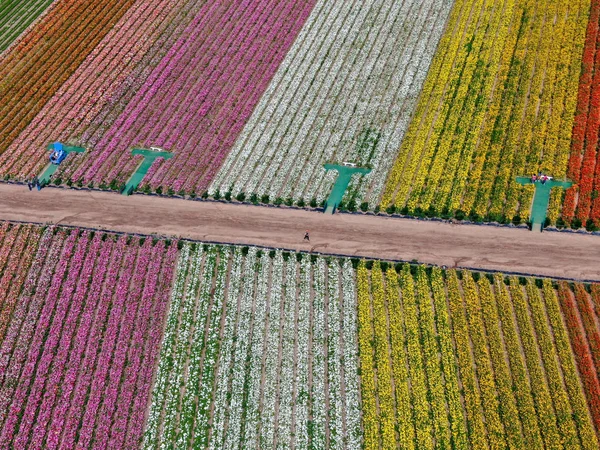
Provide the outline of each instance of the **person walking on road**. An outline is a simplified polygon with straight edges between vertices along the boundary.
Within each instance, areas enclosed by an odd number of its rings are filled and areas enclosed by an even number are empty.
[[[310,241],[309,232],[308,230],[307,230],[304,236],[304,240]]]
[[[30,181],[28,181],[28,187],[31,192],[32,188],[37,188],[38,192],[40,189],[40,185],[39,180],[36,175],[32,175],[32,177]]]

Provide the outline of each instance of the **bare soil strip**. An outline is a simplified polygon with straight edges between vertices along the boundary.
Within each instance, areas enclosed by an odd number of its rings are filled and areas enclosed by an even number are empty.
[[[138,195],[126,197],[114,193],[47,188],[39,192],[30,192],[22,185],[0,184],[0,220],[48,223],[113,230],[119,232],[166,235],[204,241],[283,248],[298,251],[313,251],[338,255],[381,258],[391,260],[418,261],[422,263],[546,276],[600,282],[600,238],[578,233],[534,233],[527,230],[504,227],[465,225],[374,216],[345,214],[329,215],[303,210],[175,199]],[[306,230],[310,231],[310,242],[302,240]]]

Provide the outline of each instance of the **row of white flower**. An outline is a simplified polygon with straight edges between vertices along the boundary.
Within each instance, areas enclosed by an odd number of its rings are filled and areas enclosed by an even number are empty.
[[[299,264],[294,254],[285,256],[280,250],[270,257],[251,247],[245,256],[240,248],[197,245],[195,250],[186,244],[181,252],[144,441],[143,448],[296,448],[301,449],[316,448],[335,448],[354,448],[361,445],[354,272],[350,263],[318,257],[314,262],[305,255]]]
[[[224,432],[224,443],[221,447],[216,441],[214,448],[238,448],[241,438],[241,431],[244,397],[244,389],[246,377],[247,350],[249,345],[252,320],[252,314],[256,276],[256,251],[250,251],[246,259],[244,267],[239,316],[233,351],[233,360],[231,374],[231,385],[229,392],[222,382],[218,388],[218,391],[224,390],[232,394],[227,405],[214,405],[220,408],[227,408],[227,420]]]
[[[225,304],[226,315],[221,346],[222,350],[218,373],[218,379],[231,379],[233,367],[234,350],[237,340],[238,312],[240,305],[242,288],[244,282],[243,271],[245,267],[241,252],[237,251],[234,255],[228,288],[228,293],[226,305]],[[223,448],[227,415],[228,389],[219,389],[216,393],[214,401],[214,413],[212,429],[212,437],[209,443],[209,449],[219,449]]]
[[[329,417],[329,448],[335,449],[340,448],[346,448],[343,443],[344,424],[343,419],[342,389],[343,343],[341,340],[342,322],[341,318],[340,271],[338,268],[329,266],[327,280],[328,280],[327,291],[328,298],[327,321],[328,326],[327,333],[327,365],[328,385],[329,407],[328,411]]]
[[[177,333],[179,321],[179,311],[181,307],[182,297],[187,280],[188,270],[188,266],[190,255],[190,249],[187,245],[182,251],[179,258],[174,285],[172,291],[171,302],[161,349],[157,375],[152,396],[152,401],[142,447],[144,450],[156,448],[159,441],[159,436],[162,420],[163,406],[165,402],[167,391],[167,387],[170,375],[174,368],[173,359],[174,345],[177,338]]]
[[[362,442],[362,432],[361,423],[362,419],[360,397],[359,366],[358,345],[357,296],[355,272],[350,263],[346,261],[343,268],[342,277],[343,304],[342,308],[343,316],[341,325],[343,330],[343,354],[342,365],[344,369],[345,394],[343,403],[346,413],[346,431],[344,437],[345,448],[361,448]]]
[[[296,281],[297,273],[296,265],[287,263],[284,270],[285,276],[283,281],[283,285],[285,293],[284,301],[282,345],[282,351],[279,388],[279,404],[276,434],[276,443],[278,448],[285,449],[290,448],[292,432],[292,415],[294,404],[294,357],[296,333],[296,305],[297,285]]]
[[[283,259],[279,252],[273,262],[270,286],[270,292],[268,298],[268,313],[266,338],[264,344],[266,357],[264,365],[265,375],[263,390],[264,390],[260,431],[260,448],[272,448],[275,437],[275,424],[277,401],[277,386],[279,353],[280,343],[280,327],[285,320],[282,315],[283,295],[283,285],[282,283],[284,270]]]
[[[344,2],[320,0],[300,35],[267,90],[209,189],[210,193],[231,191],[235,195],[241,192],[278,197],[320,201],[327,198],[336,176],[335,172],[326,175],[323,164],[327,162],[355,161],[360,165],[370,165],[374,170],[367,176],[355,177],[352,187],[360,192],[360,200],[378,201],[388,172],[400,146],[453,2],[442,0],[356,0]],[[361,140],[368,132],[377,137],[374,148],[361,147]]]

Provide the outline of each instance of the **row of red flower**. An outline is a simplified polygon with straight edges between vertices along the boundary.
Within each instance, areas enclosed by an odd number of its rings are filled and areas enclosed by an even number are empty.
[[[563,216],[568,223],[575,217],[585,222],[589,218],[600,220],[600,200],[596,200],[594,190],[598,190],[600,175],[600,165],[596,162],[600,155],[597,151],[600,123],[600,54],[597,50],[598,41],[600,37],[600,0],[592,0],[590,16],[584,50],[578,98],[578,105],[573,130],[571,152],[568,168],[568,177],[577,184],[567,191],[563,207]]]
[[[590,334],[586,334],[586,327],[584,323],[590,324],[589,320],[594,320],[592,316],[585,317],[590,311],[588,307],[578,310],[578,303],[581,304],[588,302],[587,293],[582,286],[576,286],[575,295],[571,290],[567,282],[561,282],[558,291],[560,304],[564,315],[571,340],[571,344],[577,363],[587,397],[590,410],[596,429],[600,431],[600,384],[596,367],[600,355],[592,353],[592,347],[598,344],[594,341],[594,337],[590,338]]]

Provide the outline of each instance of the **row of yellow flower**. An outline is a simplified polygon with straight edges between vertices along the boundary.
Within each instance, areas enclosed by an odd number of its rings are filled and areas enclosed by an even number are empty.
[[[371,318],[371,307],[369,281],[369,274],[367,269],[362,264],[357,271],[358,328],[362,395],[362,410],[365,448],[372,449],[379,448],[379,434],[378,421],[376,407],[376,400],[374,363],[372,341],[373,334]]]
[[[400,300],[398,278],[395,270],[391,269],[386,272],[386,297],[388,302],[390,339],[397,410],[397,427],[399,435],[399,447],[406,450],[414,450],[416,438],[411,406],[410,389],[408,370],[408,363],[405,348],[404,321]]]
[[[513,389],[513,383],[510,370],[506,360],[503,344],[497,305],[487,277],[482,277],[478,282],[480,304],[483,318],[487,332],[488,343],[495,376],[501,415],[505,428],[508,447],[512,449],[522,449],[533,448],[526,446],[524,438],[521,433],[519,413]],[[532,416],[536,436],[539,437],[536,418]],[[541,440],[536,443],[542,447]],[[523,423],[527,427],[531,423]]]
[[[504,191],[504,185],[497,181],[498,169],[507,159],[514,150],[505,146],[505,140],[511,136],[515,136],[518,130],[517,123],[513,120],[516,115],[512,106],[515,101],[524,98],[517,95],[523,87],[519,86],[519,81],[524,82],[520,77],[519,67],[512,64],[513,60],[523,61],[526,55],[527,46],[529,35],[527,28],[527,20],[526,11],[530,11],[534,0],[529,0],[525,2],[520,1],[514,10],[513,23],[514,28],[504,50],[499,71],[500,76],[504,75],[505,79],[502,85],[497,84],[497,91],[494,96],[494,100],[488,112],[488,125],[485,130],[478,154],[485,162],[483,173],[474,172],[471,176],[470,183],[478,187],[463,206],[464,210],[469,211],[473,208],[479,215],[484,215],[489,210],[492,194]],[[478,175],[483,177],[478,183],[477,179]]]
[[[576,27],[569,23],[573,18],[578,16],[577,11],[571,11],[568,21],[558,21],[556,35],[564,39],[553,39],[550,44],[551,46],[545,84],[549,84],[553,79],[553,90],[545,89],[539,109],[539,115],[543,120],[537,119],[541,126],[536,128],[533,150],[541,153],[539,161],[535,161],[531,154],[527,162],[527,166],[523,173],[533,173],[537,171],[539,165],[543,171],[556,177],[563,175],[566,169],[566,165],[562,168],[556,164],[560,129],[565,112],[565,99],[567,95],[566,87],[569,70],[556,70],[558,65],[565,61],[568,69],[573,62],[574,31]],[[533,189],[526,189],[521,192],[519,202],[522,209],[527,210],[532,201]],[[562,14],[567,13],[566,8],[569,2],[564,2],[562,8]],[[581,65],[580,54],[577,62]],[[575,10],[580,5],[575,4]]]
[[[418,172],[422,153],[426,147],[429,130],[436,117],[438,106],[443,99],[446,91],[446,87],[453,73],[453,64],[456,56],[464,44],[459,37],[464,35],[469,22],[472,0],[461,0],[456,2],[451,13],[446,33],[441,40],[421,93],[421,97],[412,121],[402,143],[399,154],[389,175],[388,180],[381,203],[384,208],[393,203],[404,204],[412,185],[413,175]],[[474,9],[482,5],[482,0],[477,0]]]
[[[425,195],[421,203],[422,209],[428,209],[431,204],[442,207],[447,205],[449,195],[452,190],[454,200],[448,206],[453,210],[459,207],[464,188],[471,165],[473,154],[477,145],[481,129],[495,82],[506,39],[509,33],[513,11],[515,7],[515,0],[506,0],[502,9],[494,8],[494,14],[490,17],[486,33],[476,33],[474,42],[482,41],[480,50],[477,52],[474,44],[467,60],[467,67],[471,65],[470,60],[475,62],[475,71],[468,85],[468,92],[461,110],[458,114],[454,113],[450,116],[455,118],[456,128],[451,121],[452,128],[446,130],[452,139],[449,149],[448,158],[443,168],[435,178],[440,178],[439,184],[428,183],[428,190],[436,192],[433,197]],[[464,99],[456,97],[454,101],[459,106]]]
[[[447,204],[447,197],[448,185],[453,182],[451,195],[448,205],[450,210],[458,209],[465,194],[465,188],[470,171],[479,170],[480,174],[484,159],[480,157],[482,152],[475,153],[480,143],[480,130],[485,132],[494,121],[486,120],[489,115],[490,104],[499,95],[493,96],[494,90],[501,86],[506,76],[507,68],[502,62],[507,53],[506,49],[514,48],[513,41],[517,34],[511,28],[511,17],[517,13],[518,9],[515,4],[515,0],[510,0],[505,3],[504,11],[497,16],[498,24],[490,28],[498,28],[498,34],[496,39],[486,39],[486,51],[490,53],[488,66],[493,70],[487,70],[483,78],[483,83],[479,97],[473,96],[477,101],[476,109],[468,127],[464,127],[467,137],[464,145],[463,156],[455,163],[458,167],[454,177],[444,177],[441,189],[442,194],[436,204]],[[472,167],[474,155],[479,156],[476,162],[480,166]]]
[[[519,155],[524,152],[522,134],[523,123],[531,118],[523,114],[529,104],[527,95],[532,74],[536,66],[536,59],[539,55],[539,48],[544,39],[539,39],[544,23],[543,19],[545,10],[549,5],[549,1],[537,2],[533,0],[527,0],[523,6],[524,12],[522,27],[524,34],[518,39],[514,59],[521,63],[512,68],[514,76],[512,90],[509,94],[510,101],[504,107],[512,110],[507,123],[506,140],[500,147],[500,156],[497,174],[492,191],[490,210],[494,215],[503,213],[507,198],[515,187],[512,181],[512,168]]]
[[[546,10],[535,20],[542,24],[542,34],[544,38],[538,40],[538,46],[533,64],[533,77],[528,72],[522,75],[530,78],[526,107],[521,128],[521,136],[511,169],[506,197],[505,210],[510,217],[514,216],[519,208],[519,199],[525,191],[529,191],[532,195],[534,190],[533,186],[522,187],[513,181],[516,174],[532,173],[538,169],[541,154],[546,134],[548,112],[545,108],[547,100],[551,100],[554,83],[554,69],[550,56],[553,42],[560,42],[563,37],[559,34],[560,24],[564,21],[558,20],[554,25],[554,18],[559,12],[559,0],[551,0],[546,2]],[[521,214],[525,217],[529,217],[529,202]],[[532,163],[534,159],[534,167],[528,168]],[[568,3],[562,2],[563,6]]]
[[[580,444],[575,426],[572,417],[571,406],[564,387],[558,360],[558,356],[546,318],[545,309],[542,302],[539,289],[530,281],[527,286],[527,294],[531,311],[534,327],[543,361],[546,371],[549,388],[553,400],[556,413],[558,428],[565,448],[580,448]]]
[[[433,449],[433,425],[430,414],[430,405],[428,400],[427,381],[423,363],[423,358],[419,330],[419,322],[414,290],[414,281],[409,268],[405,267],[400,275],[400,284],[402,295],[402,305],[405,324],[406,348],[408,358],[413,408],[413,415],[415,424],[417,443],[417,449]]]
[[[484,4],[483,10],[475,1],[474,11],[481,14],[479,18],[472,17],[469,23],[465,37],[456,58],[450,79],[449,88],[444,97],[442,107],[436,119],[433,133],[428,137],[429,141],[422,159],[419,172],[415,174],[411,195],[406,205],[412,210],[421,203],[422,208],[427,209],[432,200],[440,178],[443,174],[448,156],[452,150],[456,129],[461,120],[461,111],[467,95],[471,93],[471,99],[475,101],[476,93],[470,92],[470,87],[478,67],[482,70],[485,68],[479,66],[478,56],[486,34],[478,27],[479,23],[489,24],[495,10],[497,17],[500,13],[491,1]],[[422,133],[429,134],[425,128]],[[469,126],[461,123],[462,128]],[[461,151],[455,147],[454,151]]]
[[[560,434],[557,428],[556,416],[554,410],[553,405],[543,367],[540,363],[536,341],[522,287],[520,286],[518,281],[515,277],[511,277],[510,286],[510,292],[519,329],[522,345],[531,382],[531,386],[536,405],[536,409],[541,431],[545,444],[546,448],[550,449],[555,448],[562,448]]]
[[[378,420],[380,424],[382,443],[383,449],[391,449],[396,447],[394,401],[392,389],[392,378],[389,351],[389,345],[387,319],[384,295],[383,276],[379,263],[375,263],[371,275],[371,286],[373,309],[374,340],[375,354],[375,364],[377,371],[377,392],[379,403],[379,413]]]
[[[502,323],[502,331],[514,384],[514,391],[523,426],[526,448],[543,448],[544,446],[538,424],[537,415],[532,394],[532,387],[528,376],[526,363],[520,348],[519,336],[511,302],[508,291],[504,283],[503,275],[496,275],[494,279],[496,304],[500,319]]]
[[[435,322],[440,349],[440,357],[446,383],[446,393],[452,437],[452,448],[467,448],[467,427],[460,395],[457,368],[447,303],[447,295],[441,269],[433,267],[430,279],[433,297],[435,312]]]
[[[465,272],[463,278],[463,288],[468,327],[471,338],[474,359],[476,363],[478,383],[481,391],[482,402],[490,448],[499,450],[507,447],[503,425],[499,415],[499,404],[496,392],[496,387],[494,374],[483,323],[479,298],[475,283],[470,273]]]
[[[427,275],[424,267],[420,266],[417,270],[416,283],[419,315],[416,319],[416,324],[420,325],[423,360],[429,388],[429,396],[432,408],[434,433],[437,448],[451,448],[451,441],[449,420],[446,403],[444,384],[444,378],[438,355],[440,351],[436,340],[435,323],[435,314],[431,299],[431,292]],[[404,272],[410,275],[410,267],[405,267]]]
[[[492,2],[473,0],[467,8],[461,1],[455,4],[448,29],[440,44],[424,86],[415,114],[400,149],[398,157],[389,175],[381,202],[383,209],[392,204],[425,210],[432,206],[439,212],[443,209],[473,211],[482,216],[489,214],[528,217],[533,191],[532,186],[521,188],[514,180],[515,176],[537,171],[538,167],[556,176],[564,176],[569,152],[569,142],[577,95],[578,67],[583,45],[590,0],[567,2],[560,0],[507,0],[500,9]],[[550,216],[552,221],[558,217],[561,194],[553,192]]]
[[[463,386],[465,406],[469,425],[470,439],[473,448],[482,449],[489,448],[483,417],[481,413],[481,398],[479,390],[477,386],[477,382],[470,350],[469,334],[468,327],[456,272],[452,270],[447,273],[448,278],[447,282],[448,296],[450,312],[456,345],[456,351],[461,382]]]
[[[593,428],[591,419],[579,378],[569,340],[565,324],[563,320],[556,292],[554,289],[550,280],[546,279],[543,284],[543,290],[544,302],[554,338],[554,340],[559,358],[567,393],[573,411],[573,416],[581,441],[582,448],[589,450],[600,448],[596,434]]]

